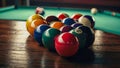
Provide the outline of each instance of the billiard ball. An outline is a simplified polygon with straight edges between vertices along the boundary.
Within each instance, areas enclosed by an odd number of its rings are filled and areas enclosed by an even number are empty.
[[[84,48],[85,48],[86,38],[86,34],[81,30],[83,29],[76,28],[69,31],[69,33],[71,33],[78,38],[79,44],[79,49]]]
[[[74,22],[76,21],[71,18],[65,18],[65,20],[64,18],[62,22],[66,25],[71,25],[77,22]]]
[[[115,16],[116,14],[117,13],[113,11],[112,14],[112,16]]]
[[[86,26],[80,26],[75,29],[81,29],[83,32],[84,34],[85,32],[86,38],[85,48],[87,48],[91,46],[92,46],[93,43],[95,39],[95,35],[93,29]]]
[[[53,15],[48,15],[50,16],[46,16],[45,20],[46,20],[49,25],[50,25],[51,22],[56,21],[60,21],[57,17]]]
[[[40,15],[44,16],[45,13],[44,8],[38,7],[37,7],[35,12],[36,14],[40,14]]]
[[[46,24],[42,24],[38,26],[34,31],[34,39],[42,46],[43,46],[42,39],[42,35],[44,32],[45,31],[49,28],[50,28],[50,26]]]
[[[68,32],[63,32],[65,33],[61,33],[60,36],[59,34],[55,40],[55,48],[57,52],[60,56],[66,57],[70,57],[74,55],[75,55],[79,48],[79,43],[77,38],[72,34]]]
[[[96,14],[98,12],[97,8],[91,8],[91,14]]]
[[[84,25],[80,23],[75,23],[70,26],[74,28],[75,28],[79,26],[80,26]]]
[[[69,25],[65,25],[61,27],[60,30],[63,34],[63,32],[68,32],[74,28]]]
[[[54,28],[59,30],[63,25],[64,27],[64,23],[63,23],[59,21],[52,21],[54,22],[50,23],[50,27]]]
[[[27,20],[26,21],[26,27],[30,26],[31,22],[36,19],[40,19],[44,20],[44,17],[38,14],[34,14],[34,15],[29,16]],[[28,30],[28,29],[27,28],[27,30]]]
[[[76,13],[74,14],[70,17],[76,21],[78,21],[78,19],[83,15],[79,13]]]
[[[27,30],[30,34],[32,37],[34,33],[34,29],[39,25],[42,24],[46,24],[44,18],[41,16],[37,14],[34,15],[29,17],[26,22],[26,26]]]
[[[68,17],[70,16],[66,13],[59,13],[57,16],[59,19],[60,20],[62,21],[63,19]]]
[[[54,40],[56,36],[60,34],[60,30],[53,28],[48,28],[42,35],[42,40],[44,47],[51,51],[56,51],[55,48],[55,43],[54,45],[55,41],[56,40]]]
[[[95,20],[93,16],[89,15],[84,15],[82,16],[78,19],[79,23],[83,24],[85,26],[92,28],[94,28],[95,22]]]

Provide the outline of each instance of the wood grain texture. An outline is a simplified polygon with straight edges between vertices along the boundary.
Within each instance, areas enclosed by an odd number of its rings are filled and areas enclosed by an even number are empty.
[[[60,56],[55,52],[48,51],[47,49],[39,45],[29,34],[26,29],[26,25],[25,21],[14,21],[4,20],[0,20],[0,68],[120,68],[120,36],[104,32],[99,30],[95,30],[95,40],[91,48],[89,49],[85,49],[81,50],[74,56],[70,58],[64,58]]]

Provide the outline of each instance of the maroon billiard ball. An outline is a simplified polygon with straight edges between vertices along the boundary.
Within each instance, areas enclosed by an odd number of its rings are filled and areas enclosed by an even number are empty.
[[[61,27],[60,30],[62,32],[68,32],[74,28],[69,25],[65,25]]]
[[[54,21],[60,21],[57,17],[53,15],[49,15],[48,17],[47,15],[45,19],[48,24],[49,24]]]

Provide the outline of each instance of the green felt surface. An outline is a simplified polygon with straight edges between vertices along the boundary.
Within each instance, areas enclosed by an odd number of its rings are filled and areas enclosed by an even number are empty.
[[[120,14],[118,13],[117,12],[116,16],[112,16],[111,13],[112,12],[107,11],[101,12],[103,13],[98,13],[95,15],[93,15],[91,14],[89,9],[80,9],[68,8],[64,8],[48,7],[44,7],[45,11],[45,13],[44,17],[48,16],[49,15],[55,15],[57,16],[58,14],[63,12],[69,14],[67,15],[71,16],[76,13],[80,13],[84,15],[92,15],[95,19],[96,20],[95,27],[97,29],[103,30],[103,31],[115,34],[120,35]],[[18,9],[14,9],[14,6],[10,6],[12,7],[1,8],[0,11],[0,19],[9,20],[25,20],[23,21],[27,20],[27,18],[35,13],[35,8],[37,7],[19,7]]]

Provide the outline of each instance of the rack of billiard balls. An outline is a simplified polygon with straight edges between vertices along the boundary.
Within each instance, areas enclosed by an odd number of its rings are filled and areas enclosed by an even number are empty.
[[[61,13],[55,16],[56,15],[51,15],[44,17],[40,14],[39,15],[37,10],[36,13],[36,14],[33,15],[28,18],[26,22],[26,28],[27,30],[30,34],[39,44],[39,45],[44,47],[51,51],[55,51],[61,56],[67,57],[74,56],[77,52],[78,50],[91,47],[93,44],[95,39],[94,30],[95,20],[92,16],[88,15],[83,15],[79,13],[76,13],[71,16],[70,16],[66,13]],[[41,8],[36,9],[38,10],[39,9]]]

